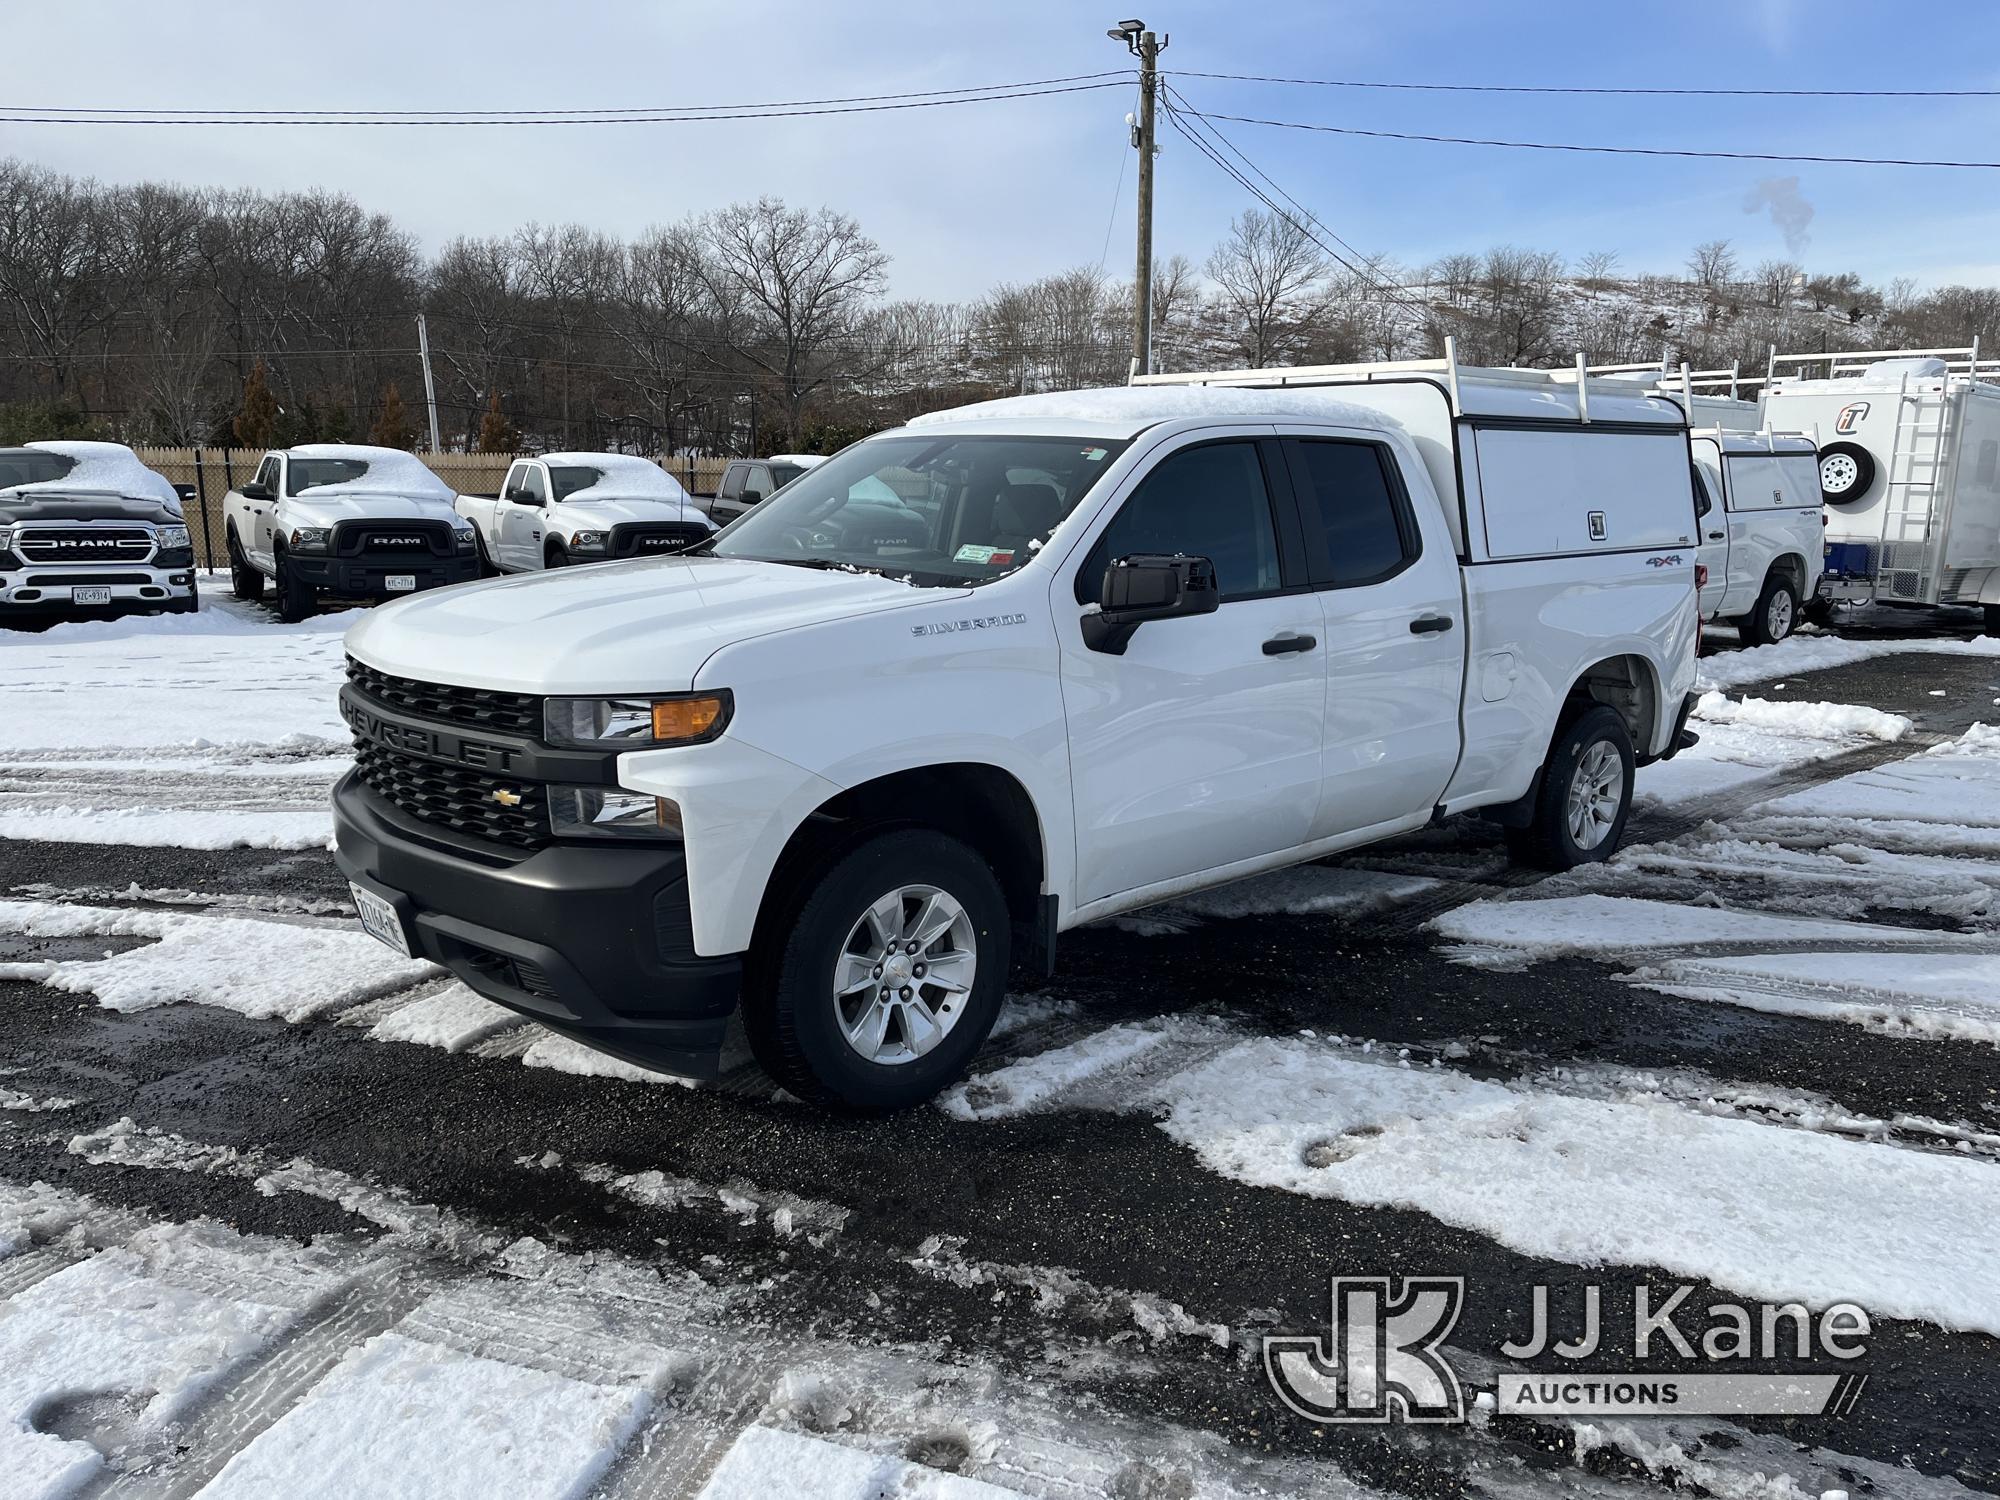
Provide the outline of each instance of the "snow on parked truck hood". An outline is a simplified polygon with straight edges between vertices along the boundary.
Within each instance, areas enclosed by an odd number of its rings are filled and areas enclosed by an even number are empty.
[[[347,633],[348,650],[379,670],[412,678],[523,693],[591,694],[685,690],[709,655],[732,642],[893,608],[944,603],[966,596],[967,590],[921,588],[872,574],[730,559],[670,558],[589,565],[424,593],[373,611]]]
[[[632,455],[590,452],[560,452],[542,455],[542,460],[552,468],[583,468],[597,471],[599,478],[590,485],[562,496],[564,503],[610,499],[668,502],[685,502],[689,498],[682,485],[653,461]]]
[[[449,509],[454,497],[452,489],[411,453],[399,449],[344,444],[302,444],[286,450],[293,458],[347,460],[366,464],[363,474],[331,484],[304,487],[295,498],[319,501],[331,496],[422,499],[440,500]]]
[[[8,487],[8,492],[25,496],[46,492],[110,492],[134,498],[154,499],[179,514],[181,507],[180,495],[164,477],[143,465],[131,448],[116,443],[76,440],[45,440],[24,444],[28,449],[74,459],[74,466],[64,475],[55,479]]]

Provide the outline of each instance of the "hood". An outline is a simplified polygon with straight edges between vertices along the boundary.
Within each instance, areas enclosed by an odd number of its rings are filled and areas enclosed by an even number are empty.
[[[103,522],[118,523],[146,522],[158,526],[185,524],[179,506],[170,506],[156,499],[91,493],[66,496],[58,491],[30,489],[0,492],[0,525]]]
[[[351,494],[337,487],[315,487],[298,496],[288,496],[281,502],[285,524],[332,524],[349,520],[435,520],[463,526],[450,499],[389,494],[374,489]]]
[[[712,529],[712,522],[696,508],[678,499],[600,495],[593,490],[579,493],[557,503],[556,508],[565,512],[563,519],[568,523],[588,529],[626,523],[699,522]]]
[[[576,695],[687,690],[704,662],[720,647],[752,637],[892,609],[941,604],[971,591],[921,588],[877,576],[733,559],[665,558],[567,568],[427,592],[372,611],[346,634],[347,649],[377,670],[417,679],[522,693]]]

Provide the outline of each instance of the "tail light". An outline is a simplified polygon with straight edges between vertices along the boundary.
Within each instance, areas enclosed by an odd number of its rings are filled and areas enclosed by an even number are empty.
[[[1709,570],[1706,565],[1697,563],[1695,567],[1695,578],[1698,591],[1706,588],[1709,580]]]

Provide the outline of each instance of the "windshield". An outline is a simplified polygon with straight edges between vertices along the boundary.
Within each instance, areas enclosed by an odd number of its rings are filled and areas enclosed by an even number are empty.
[[[601,482],[605,477],[604,472],[598,468],[586,466],[553,466],[549,467],[554,499],[560,501]]]
[[[22,485],[43,483],[62,478],[76,466],[77,459],[66,455],[30,451],[0,452],[0,490]]]
[[[866,441],[807,471],[740,518],[703,549],[719,556],[823,567],[851,567],[887,573],[927,586],[958,586],[988,582],[1023,566],[1127,444],[1028,436],[927,437],[892,435]]]
[[[805,466],[772,462],[769,466],[773,480],[774,488],[784,486],[807,470]]]
[[[288,463],[286,495],[296,496],[306,489],[346,483],[359,479],[367,472],[366,461],[339,459],[310,459],[293,457]]]

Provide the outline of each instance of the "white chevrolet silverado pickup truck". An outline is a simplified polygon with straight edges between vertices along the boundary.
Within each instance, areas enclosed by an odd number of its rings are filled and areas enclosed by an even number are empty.
[[[1821,495],[1818,446],[1807,436],[1711,428],[1694,434],[1698,508],[1702,529],[1698,556],[1707,576],[1701,592],[1704,619],[1725,618],[1736,625],[1746,645],[1771,644],[1789,637],[1819,593],[1825,558],[1825,511]]]
[[[351,628],[342,704],[358,760],[334,792],[338,858],[369,932],[448,967],[479,993],[606,1052],[671,1072],[713,1077],[726,1024],[739,1011],[756,1058],[794,1094],[864,1113],[912,1104],[959,1078],[996,1019],[1010,967],[1046,972],[1065,928],[1478,811],[1506,826],[1521,857],[1557,868],[1605,858],[1619,845],[1636,768],[1679,749],[1696,673],[1696,521],[1687,423],[1669,400],[1593,392],[1585,422],[1575,395],[1534,376],[1430,364],[1342,371],[1314,390],[1129,388],[1010,399],[931,416],[849,447],[688,555],[493,582],[394,604]]]
[[[137,613],[187,613],[198,609],[198,591],[191,540],[177,493],[166,479],[143,465],[129,447],[96,441],[44,441],[0,450],[0,621],[39,623]]]
[[[641,457],[607,453],[555,453],[514,461],[498,495],[459,494],[455,503],[456,512],[476,528],[484,571],[509,573],[677,551],[710,535],[716,525],[696,507],[683,487],[655,463]]]
[[[261,599],[267,578],[275,584],[280,618],[293,623],[311,614],[321,596],[354,599],[409,593],[476,578],[480,573],[475,532],[452,509],[453,492],[409,451],[349,444],[310,444],[266,453],[252,479],[229,491],[224,500],[225,538],[235,598]]]

